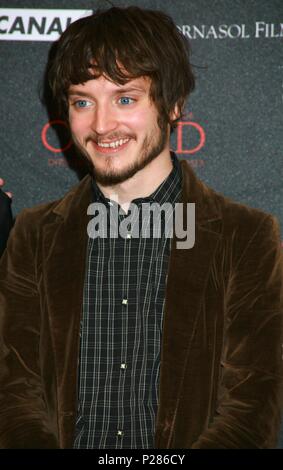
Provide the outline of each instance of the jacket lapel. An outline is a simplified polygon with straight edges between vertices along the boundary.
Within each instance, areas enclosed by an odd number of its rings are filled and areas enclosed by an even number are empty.
[[[44,288],[53,346],[57,382],[59,418],[65,415],[69,416],[76,408],[76,376],[77,372],[74,366],[77,362],[78,358],[80,318],[82,307],[86,254],[87,242],[87,225],[88,221],[87,208],[91,201],[91,182],[90,177],[86,177],[76,188],[69,193],[64,198],[54,209],[52,221],[44,227],[43,240],[43,258]]]
[[[161,354],[159,405],[156,427],[156,447],[170,447],[175,418],[177,413],[185,370],[190,357],[190,351],[195,332],[210,271],[210,267],[216,248],[221,237],[221,221],[220,212],[215,205],[215,198],[208,198],[205,186],[197,179],[186,161],[182,161],[183,184],[182,193],[182,202],[194,202],[196,206],[196,222],[195,245],[190,249],[177,249],[175,237],[172,241],[172,247],[168,273]]]

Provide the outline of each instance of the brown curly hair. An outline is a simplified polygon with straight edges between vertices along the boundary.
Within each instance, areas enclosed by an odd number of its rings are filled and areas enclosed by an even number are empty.
[[[122,85],[135,78],[147,76],[151,79],[150,96],[157,108],[161,121],[169,123],[172,129],[181,116],[185,101],[195,85],[195,80],[190,61],[190,48],[188,42],[168,15],[163,12],[131,6],[126,8],[115,7],[97,11],[92,15],[80,19],[71,24],[62,35],[56,45],[56,52],[49,70],[49,83],[55,100],[61,113],[66,117],[68,116],[68,91],[71,84],[83,83],[88,80],[97,78],[103,74],[108,77],[115,83]],[[178,112],[178,119],[171,120],[170,116],[176,105]]]

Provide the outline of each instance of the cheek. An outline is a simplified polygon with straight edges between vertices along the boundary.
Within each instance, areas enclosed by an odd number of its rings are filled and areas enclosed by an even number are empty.
[[[88,124],[85,119],[79,118],[71,113],[69,115],[69,125],[72,133],[76,135],[77,136],[84,134],[88,127]]]
[[[124,119],[124,124],[135,131],[148,133],[151,129],[153,129],[157,127],[157,114],[154,112],[152,112],[147,109],[147,110],[140,111],[136,114],[134,113],[127,117],[127,119]]]

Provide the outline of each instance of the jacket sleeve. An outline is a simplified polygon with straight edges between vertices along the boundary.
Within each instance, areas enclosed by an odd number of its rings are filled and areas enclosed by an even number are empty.
[[[226,315],[223,350],[221,365],[220,383],[216,410],[209,426],[193,444],[191,448],[269,448],[276,447],[280,422],[280,412],[282,405],[282,326],[283,322],[282,293],[282,255],[277,221],[272,216],[265,216],[251,239],[246,242],[242,250],[237,249],[238,256],[230,272],[226,295]],[[239,243],[236,236],[234,244]],[[232,246],[230,256],[234,255]]]
[[[54,448],[59,447],[55,433],[51,428],[45,403],[41,377],[39,352],[40,330],[40,303],[38,294],[35,261],[35,256],[37,248],[37,236],[35,223],[30,221],[27,212],[23,211],[18,217],[15,225],[11,232],[7,247],[0,264],[0,448]]]

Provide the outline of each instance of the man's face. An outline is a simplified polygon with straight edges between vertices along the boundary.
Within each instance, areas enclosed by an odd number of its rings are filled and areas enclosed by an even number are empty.
[[[74,143],[83,154],[92,162],[96,181],[106,186],[120,183],[130,178],[162,153],[169,151],[169,127],[165,122],[160,129],[157,122],[158,114],[156,107],[149,97],[150,80],[143,77],[131,80],[126,85],[118,85],[102,76],[98,78],[90,80],[83,84],[71,85],[69,91],[69,121]]]

